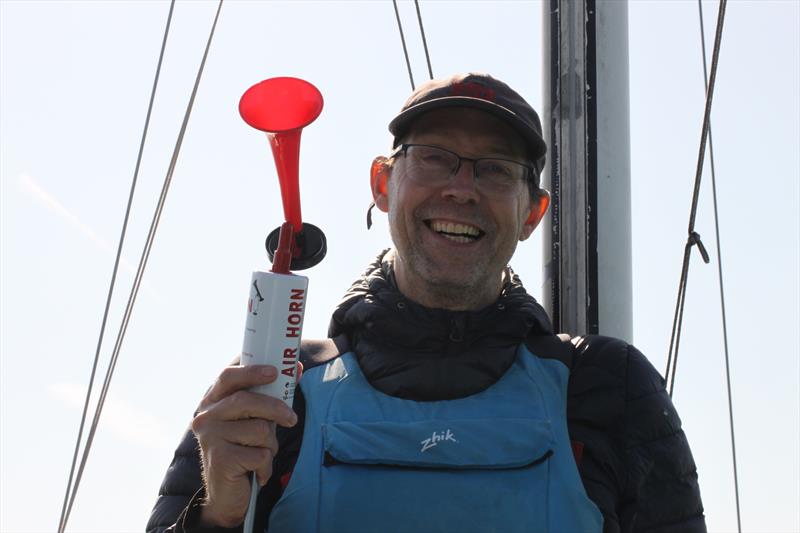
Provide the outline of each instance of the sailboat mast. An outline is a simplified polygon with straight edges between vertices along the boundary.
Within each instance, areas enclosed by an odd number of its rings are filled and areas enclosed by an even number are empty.
[[[556,331],[575,335],[600,333],[632,341],[631,225],[628,36],[628,2],[596,0],[545,0],[544,5],[544,132],[549,147],[548,162],[543,173],[543,183],[553,196],[549,217],[544,222],[544,276],[543,299]]]

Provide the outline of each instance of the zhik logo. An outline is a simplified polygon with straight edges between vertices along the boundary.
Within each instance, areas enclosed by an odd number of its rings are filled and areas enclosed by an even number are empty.
[[[454,435],[449,428],[444,431],[436,432],[434,431],[431,437],[420,441],[421,446],[422,444],[421,452],[424,452],[433,447],[437,446],[439,443],[449,441],[457,443],[458,441],[454,437]]]

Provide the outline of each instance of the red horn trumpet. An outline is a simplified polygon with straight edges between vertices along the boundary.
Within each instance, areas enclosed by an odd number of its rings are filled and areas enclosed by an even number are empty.
[[[252,273],[241,359],[242,365],[269,364],[280,370],[275,381],[250,389],[256,392],[277,398],[292,406],[296,384],[297,366],[309,278],[292,274],[289,269],[299,270],[313,266],[321,261],[326,252],[326,240],[321,230],[315,226],[303,222],[301,216],[298,173],[301,130],[317,118],[323,108],[323,98],[315,86],[303,80],[287,77],[279,77],[263,81],[246,90],[239,103],[240,116],[251,126],[266,132],[271,145],[280,183],[285,222],[267,237],[266,246],[272,265],[271,272],[256,271]],[[250,498],[244,524],[244,532],[249,533],[253,531],[255,505],[259,489],[255,474],[252,474]]]
[[[289,77],[275,77],[255,84],[244,93],[239,102],[239,113],[247,124],[266,133],[271,146],[280,183],[282,201],[286,223],[282,227],[271,232],[266,241],[266,247],[275,272],[287,272],[309,268],[317,264],[324,258],[327,248],[325,236],[319,228],[302,221],[299,187],[299,148],[302,129],[318,117],[323,107],[323,97],[317,88],[305,80]],[[280,232],[286,234],[281,239]]]

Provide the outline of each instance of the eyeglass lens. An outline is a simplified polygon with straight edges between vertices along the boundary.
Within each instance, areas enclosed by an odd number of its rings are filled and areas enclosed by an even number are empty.
[[[434,146],[409,144],[405,146],[406,156],[416,171],[410,174],[415,181],[427,184],[441,184],[447,182],[457,171],[462,161],[470,161],[473,165],[473,174],[476,180],[476,186],[485,193],[505,196],[518,194],[529,169],[523,164],[508,160],[496,158],[480,158],[476,159],[464,158],[453,152]]]

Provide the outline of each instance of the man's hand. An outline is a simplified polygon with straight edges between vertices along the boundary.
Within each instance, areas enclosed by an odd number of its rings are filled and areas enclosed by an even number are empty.
[[[272,461],[278,450],[278,445],[275,433],[275,423],[288,428],[296,424],[297,416],[283,401],[246,390],[251,387],[273,382],[277,376],[277,368],[265,365],[229,366],[219,376],[215,383],[202,400],[198,413],[193,420],[192,427],[201,448],[203,475],[207,498],[201,513],[201,520],[204,524],[231,527],[241,524],[247,510],[250,491],[250,472],[255,472],[260,485],[264,486],[272,475]]]

